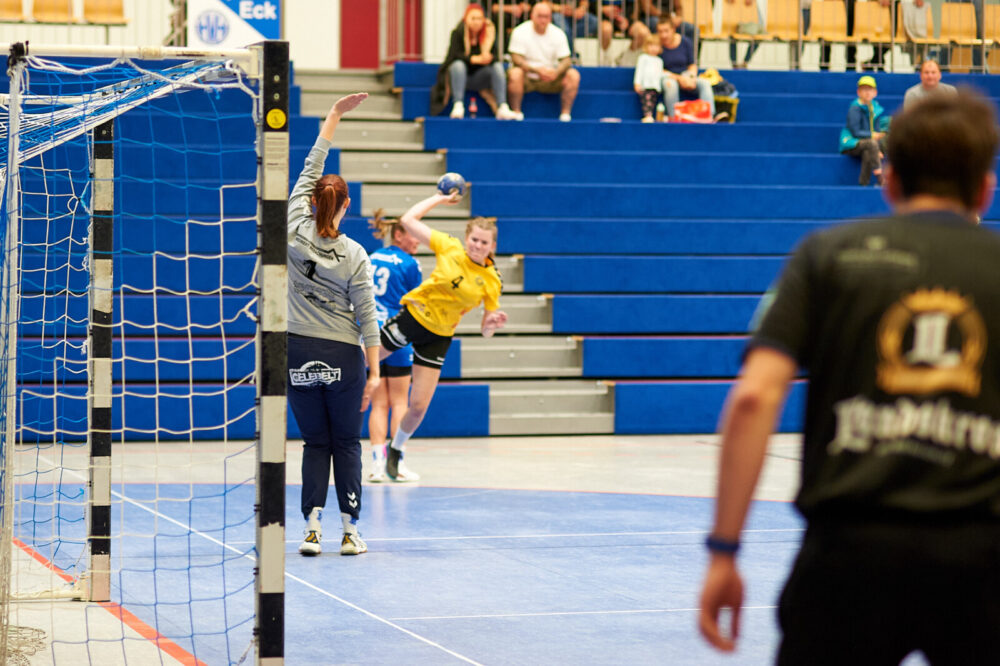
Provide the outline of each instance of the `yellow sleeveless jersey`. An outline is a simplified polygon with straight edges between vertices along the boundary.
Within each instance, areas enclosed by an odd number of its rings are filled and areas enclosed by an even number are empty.
[[[502,284],[501,275],[490,258],[485,266],[477,264],[468,257],[461,241],[440,231],[432,230],[429,246],[436,256],[436,265],[430,276],[416,288],[405,294],[401,300],[411,314],[429,331],[442,336],[452,336],[463,315],[483,302],[487,311],[498,310]]]

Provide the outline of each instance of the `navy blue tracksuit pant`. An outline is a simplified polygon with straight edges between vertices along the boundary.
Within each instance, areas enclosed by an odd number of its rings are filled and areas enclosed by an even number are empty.
[[[360,407],[367,376],[363,351],[359,345],[288,334],[289,403],[304,440],[302,467],[302,487],[301,509],[305,519],[314,507],[325,507],[328,493],[331,461],[340,512],[358,518],[361,505],[361,486],[362,464],[360,438],[362,419]]]

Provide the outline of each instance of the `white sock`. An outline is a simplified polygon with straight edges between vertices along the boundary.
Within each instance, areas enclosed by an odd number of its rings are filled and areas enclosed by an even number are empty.
[[[387,445],[383,444],[378,446],[372,446],[372,452],[373,460],[377,463],[384,461],[386,456],[386,446]]]
[[[344,533],[353,534],[357,534],[357,519],[353,517],[346,513],[341,513],[342,522],[344,527]]]
[[[309,516],[306,520],[307,524],[307,530],[314,530],[318,532],[321,532],[322,507],[314,507],[311,511]]]
[[[394,449],[401,451],[405,450],[405,443],[409,440],[413,433],[405,431],[400,426],[392,439],[390,446]]]

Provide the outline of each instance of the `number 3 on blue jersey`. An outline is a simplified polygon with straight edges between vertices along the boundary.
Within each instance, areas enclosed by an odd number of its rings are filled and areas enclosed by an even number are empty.
[[[390,278],[390,269],[384,266],[380,266],[375,269],[373,279],[374,277],[374,296],[383,296],[386,292],[389,276]]]

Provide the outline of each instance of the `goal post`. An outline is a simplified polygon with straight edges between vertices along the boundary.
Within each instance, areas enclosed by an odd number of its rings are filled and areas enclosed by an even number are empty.
[[[158,663],[164,653],[189,663],[240,663],[253,651],[257,664],[281,665],[284,653],[286,228],[289,143],[289,67],[287,42],[266,42],[246,49],[212,51],[172,48],[7,45],[10,87],[1,97],[3,131],[0,300],[0,394],[4,400],[0,439],[0,656],[19,653],[9,626],[38,627],[55,663]]]

